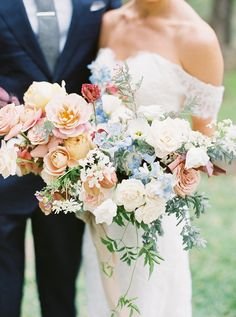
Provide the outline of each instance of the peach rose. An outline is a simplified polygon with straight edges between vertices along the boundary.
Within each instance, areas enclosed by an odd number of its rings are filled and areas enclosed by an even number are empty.
[[[173,170],[173,172],[176,178],[177,182],[177,183],[174,188],[176,193],[177,194],[182,197],[184,197],[187,195],[192,195],[196,190],[200,182],[200,172],[194,169],[187,169],[185,168],[185,164],[186,163],[182,162]]]
[[[93,177],[88,177],[88,178],[83,184],[85,192],[89,195],[94,196],[98,196],[100,194],[101,190],[101,189],[95,186],[95,185],[91,187],[89,184],[89,182],[92,178]]]
[[[104,178],[100,181],[99,180],[99,184],[100,184],[102,188],[110,189],[114,187],[116,185],[117,181],[117,176],[115,172],[111,173],[110,173],[106,171],[103,174]]]
[[[92,212],[93,211],[103,202],[111,196],[111,190],[109,190],[101,188],[96,190],[93,193],[93,190],[89,191],[87,191],[88,189],[87,187],[85,191],[85,185],[80,197],[81,201],[83,201],[83,206],[84,210]]]
[[[93,149],[95,147],[94,146],[91,141],[87,135],[79,135],[81,136],[70,138],[69,138],[64,142],[65,146],[69,153],[72,159],[77,161],[86,157],[89,151]]]
[[[30,140],[31,144],[35,145],[42,144],[47,144],[49,140],[49,136],[44,127],[44,125],[46,120],[47,119],[43,118],[39,120],[36,125],[35,125],[29,130],[27,135],[29,140]]]
[[[48,154],[44,157],[44,171],[48,174],[54,177],[58,177],[64,173],[66,169],[70,164],[70,156],[66,148],[61,146],[57,146],[57,147],[50,149]]]
[[[20,116],[21,111],[22,113],[23,107],[24,106],[15,106],[15,104],[9,104],[0,109],[0,136],[4,136],[5,134],[5,140],[9,140],[12,136],[10,135],[14,134],[15,127],[19,124]]]
[[[56,83],[52,84],[47,82],[41,81],[43,82],[33,82],[28,89],[24,95],[24,100],[25,104],[33,106],[38,109],[40,109],[44,110],[46,105],[54,98],[57,97],[62,97],[66,95],[66,91],[63,85],[62,88],[60,85]]]
[[[62,139],[59,139],[54,136],[53,136],[49,138],[49,142],[46,144],[40,144],[33,149],[30,153],[32,157],[41,158],[45,157],[49,151],[49,150],[58,146],[62,143]]]
[[[69,137],[75,137],[79,135],[84,133],[88,128],[88,124],[90,117],[92,113],[92,105],[87,103],[84,98],[76,94],[70,94],[66,96],[61,98],[56,98],[47,104],[46,108],[46,115],[49,121],[52,121],[55,127],[56,127],[55,132],[55,136],[59,136],[66,139]]]

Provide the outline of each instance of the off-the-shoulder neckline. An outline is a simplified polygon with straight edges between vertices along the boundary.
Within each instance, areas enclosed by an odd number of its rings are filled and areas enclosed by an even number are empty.
[[[181,72],[187,78],[191,80],[198,82],[203,85],[206,85],[213,88],[217,89],[224,89],[224,86],[217,86],[210,83],[207,83],[192,75],[184,69],[181,65],[176,63],[172,61],[160,54],[156,52],[147,51],[145,50],[141,50],[134,54],[135,55],[130,56],[124,60],[117,58],[115,53],[114,50],[108,47],[103,47],[105,48],[100,48],[99,53],[103,52],[101,51],[106,51],[110,53],[115,62],[119,63],[123,63],[128,62],[132,60],[134,60],[140,57],[141,56],[152,56],[159,60],[160,60],[173,68],[174,68]]]

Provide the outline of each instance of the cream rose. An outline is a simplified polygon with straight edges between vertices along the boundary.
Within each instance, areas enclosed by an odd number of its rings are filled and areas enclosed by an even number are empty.
[[[87,131],[88,125],[89,120],[93,112],[92,105],[87,103],[84,98],[76,94],[71,94],[61,98],[56,98],[47,104],[46,109],[46,115],[49,121],[53,122],[54,126],[56,127],[58,131],[54,136],[61,137],[66,139],[69,137],[77,137]]]
[[[98,224],[103,223],[107,223],[105,224],[110,225],[112,222],[117,213],[117,206],[112,199],[108,199],[105,201],[95,209],[92,213],[94,214],[96,223]]]
[[[144,222],[145,224],[149,224],[156,220],[165,212],[166,205],[166,201],[164,198],[158,197],[160,198],[155,199],[155,203],[148,203],[145,205],[135,210],[135,217],[136,219],[139,223]]]
[[[30,105],[35,107],[38,109],[40,109],[44,110],[46,105],[55,97],[60,98],[64,97],[67,94],[64,85],[60,86],[60,85],[56,83],[52,84],[47,82],[41,81],[43,82],[33,82],[28,89],[24,95],[24,101],[26,105]]]
[[[173,171],[174,174],[176,178],[177,183],[174,188],[175,191],[179,196],[184,197],[187,195],[192,195],[196,190],[200,182],[200,172],[194,169],[186,169],[184,163],[180,163]]]
[[[188,169],[193,168],[197,168],[201,166],[206,166],[208,163],[210,159],[205,149],[198,147],[199,148],[193,147],[187,152],[186,157],[185,168]]]
[[[126,210],[126,211],[131,212],[145,203],[145,188],[141,181],[140,180],[132,179],[127,179],[129,180],[124,180],[119,184],[118,185],[116,189],[116,201],[117,205],[121,206],[123,205]]]
[[[182,144],[182,143],[186,141],[191,130],[188,122],[182,119],[177,118],[173,119],[169,117],[162,121],[154,120],[151,126],[150,133],[146,140],[148,144],[154,147],[157,157],[162,158],[171,153],[177,150]]]
[[[77,161],[86,157],[89,151],[93,149],[94,147],[91,140],[90,139],[87,135],[84,134],[77,137],[69,138],[65,140],[64,144],[70,154],[71,158]]]
[[[17,152],[15,147],[13,146],[9,146],[6,142],[2,140],[1,144],[0,153],[0,174],[5,178],[9,177],[11,175],[16,175],[17,169]]]

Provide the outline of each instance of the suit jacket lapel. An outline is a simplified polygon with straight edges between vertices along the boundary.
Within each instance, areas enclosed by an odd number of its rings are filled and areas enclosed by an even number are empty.
[[[32,59],[49,78],[51,77],[50,70],[49,70],[43,54],[37,40],[35,35],[32,29],[26,13],[24,5],[22,0],[11,0],[9,1],[0,1],[0,14],[20,45],[26,50]]]
[[[62,52],[57,63],[53,78],[54,77],[56,79],[60,78],[62,73],[63,73],[65,68],[67,68],[74,51],[74,48],[78,45],[79,37],[78,30],[78,26],[80,15],[80,11],[81,1],[77,0],[73,0],[73,10],[71,22],[66,42]]]

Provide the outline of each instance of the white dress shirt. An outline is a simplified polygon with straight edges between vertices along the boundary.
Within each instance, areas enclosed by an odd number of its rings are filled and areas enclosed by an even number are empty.
[[[58,22],[60,34],[60,51],[62,51],[66,42],[68,31],[70,26],[73,8],[72,1],[70,0],[54,0],[55,6]],[[37,35],[38,33],[38,22],[36,12],[37,14],[37,8],[34,0],[23,0],[24,5],[32,28],[35,34]]]

